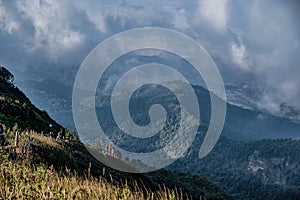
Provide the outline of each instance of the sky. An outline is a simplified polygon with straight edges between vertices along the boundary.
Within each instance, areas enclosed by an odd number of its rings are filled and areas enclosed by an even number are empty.
[[[41,79],[50,77],[58,71],[69,72],[73,78],[82,61],[95,46],[106,38],[122,31],[134,28],[150,26],[169,28],[185,33],[201,44],[213,58],[222,74],[225,84],[238,84],[249,82],[257,86],[262,93],[259,104],[263,107],[273,112],[277,112],[283,102],[300,110],[300,65],[300,2],[296,0],[285,1],[275,0],[251,0],[247,1],[229,0],[154,0],[150,1],[130,0],[109,0],[77,1],[29,0],[25,1],[11,0],[0,0],[0,65],[5,66],[16,75],[16,80],[31,79]]]

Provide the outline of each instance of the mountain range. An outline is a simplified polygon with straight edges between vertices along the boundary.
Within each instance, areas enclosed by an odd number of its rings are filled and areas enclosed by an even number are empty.
[[[193,198],[197,199],[201,198],[210,199],[232,199],[232,197],[226,193],[216,185],[198,175],[193,175],[189,173],[176,172],[164,169],[146,174],[136,174],[124,173],[117,171],[105,166],[89,153],[84,145],[78,140],[75,135],[73,139],[57,140],[49,137],[50,130],[56,133],[63,127],[49,116],[46,111],[42,111],[35,107],[22,91],[13,84],[13,74],[11,81],[1,80],[2,74],[0,74],[0,98],[1,102],[0,111],[0,122],[4,124],[5,128],[5,137],[8,144],[0,149],[0,168],[4,170],[4,174],[0,179],[1,180],[0,189],[4,191],[16,184],[20,184],[27,190],[22,194],[23,190],[19,188],[17,193],[10,193],[11,195],[39,198],[39,194],[44,193],[51,196],[51,192],[41,191],[47,189],[43,186],[49,182],[59,181],[53,177],[61,177],[68,178],[73,181],[79,179],[89,177],[87,182],[98,178],[108,180],[103,187],[110,187],[110,183],[117,187],[129,187],[130,191],[139,188],[147,194],[154,195],[156,191],[162,191],[163,186],[165,191],[179,191],[171,195],[166,199],[182,198],[186,199]],[[124,162],[111,156],[102,153],[101,156],[111,162],[115,162],[124,166],[133,167]],[[31,182],[24,177],[28,176],[39,177],[42,181],[36,179],[35,185],[41,184],[41,189],[40,186],[25,185]],[[15,133],[18,129],[20,132],[20,146],[13,146]],[[0,198],[8,199],[8,193],[1,193]],[[62,186],[62,190],[67,191],[70,189],[74,191],[77,188],[69,188]],[[14,173],[10,174],[11,168],[15,169]],[[8,182],[7,176],[9,176],[9,183],[3,185],[2,183]],[[72,170],[76,175],[69,175]],[[48,173],[50,168],[51,173],[49,178]],[[28,175],[25,173],[32,171]],[[62,197],[66,193],[61,193]],[[92,175],[94,179],[89,178]],[[48,124],[52,124],[51,128]]]
[[[227,114],[224,129],[224,134],[235,140],[251,140],[271,138],[297,138],[299,137],[300,124],[295,118],[287,117],[283,114],[280,116],[271,114],[271,113],[264,110],[260,110],[255,106],[240,98],[237,100],[231,96],[242,96],[246,99],[246,95],[240,93],[240,89],[235,88],[234,92],[237,91],[238,95],[229,95],[229,100],[227,106]],[[74,124],[72,116],[72,87],[56,80],[48,79],[40,81],[30,81],[20,82],[19,85],[37,106],[45,110],[49,110],[50,115],[63,125],[74,129]],[[209,92],[204,88],[200,86],[193,86],[198,96],[201,112],[201,121],[204,123],[209,124],[210,116],[210,99]],[[99,99],[104,98],[105,94],[98,94]],[[252,101],[255,102],[255,98],[254,96]],[[233,91],[233,86],[229,91]],[[253,93],[248,92],[248,96]],[[243,102],[243,104],[238,102],[239,101]]]
[[[231,92],[236,91],[242,98],[238,98],[240,102],[233,98],[229,98],[227,106],[227,114],[225,124],[221,138],[211,153],[203,159],[198,159],[198,152],[202,142],[205,132],[210,121],[210,99],[209,92],[201,86],[194,86],[192,86],[198,97],[201,111],[201,125],[195,140],[184,158],[180,159],[167,168],[172,171],[187,172],[203,176],[217,184],[238,199],[294,199],[298,197],[299,185],[300,159],[299,150],[300,124],[294,118],[283,116],[274,115],[264,110],[260,110],[253,104],[242,99],[252,95],[253,101],[255,103],[255,94],[246,90],[250,86],[244,86],[244,89],[239,89],[231,86]],[[64,84],[58,81],[46,79],[42,81],[31,81],[24,82],[22,87],[27,91],[30,96],[35,96],[38,100],[43,99],[41,106],[51,111],[53,116],[70,116],[64,119],[69,119],[68,124],[72,127],[71,114],[71,92],[72,87]],[[138,111],[143,107],[142,105],[153,102],[165,102],[168,96],[162,91],[147,92],[147,87],[145,90],[138,93],[132,99],[133,104]],[[117,134],[111,135],[118,138],[114,141],[123,141],[116,144],[133,151],[148,151],[157,147],[153,140],[150,146],[148,141],[132,141],[125,137],[121,137]],[[98,91],[96,98],[96,110],[110,108],[109,96],[109,92],[101,93]],[[104,119],[104,126],[108,127],[112,127],[113,121],[105,111]],[[125,145],[129,143],[140,144],[135,147]],[[116,129],[112,128],[112,132],[117,133]],[[141,121],[146,120],[142,116]],[[87,97],[87,100],[94,97]],[[56,93],[56,88],[59,88]],[[50,103],[57,102],[57,104]]]

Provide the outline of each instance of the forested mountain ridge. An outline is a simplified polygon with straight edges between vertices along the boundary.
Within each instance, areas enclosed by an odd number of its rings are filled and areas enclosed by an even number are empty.
[[[196,137],[186,156],[174,162],[168,169],[196,174],[207,178],[225,189],[229,193],[239,199],[294,199],[299,196],[300,186],[300,164],[300,141],[296,138],[300,138],[300,125],[288,119],[282,118],[258,111],[254,111],[238,107],[228,104],[227,115],[225,125],[220,139],[211,152],[205,158],[199,159],[199,150],[201,146],[209,124],[210,112],[209,92],[201,87],[193,86],[199,99],[201,119],[201,123]],[[161,132],[161,136],[159,141],[154,138],[140,139],[130,138],[118,130],[109,111],[110,108],[109,95],[96,97],[96,110],[102,127],[107,128],[107,133],[111,133],[112,137],[116,141],[116,145],[127,148],[131,151],[137,151],[146,152],[168,144],[169,137],[174,132],[169,133],[167,128]],[[131,99],[131,104],[136,106],[131,111],[145,117],[139,117],[139,122],[147,122],[147,109],[144,109],[145,105],[150,105],[154,102],[158,102],[164,105],[175,98],[172,94],[168,94],[157,88],[154,90],[143,88],[138,91]],[[180,143],[176,146],[180,149]],[[105,115],[100,115],[100,113],[105,113]]]
[[[20,128],[24,130],[25,129],[31,130],[48,132],[52,131],[54,132],[58,132],[62,125],[57,124],[47,113],[46,111],[42,111],[35,107],[22,91],[14,85],[14,77],[5,67],[0,67],[0,120],[7,128],[11,128],[16,125]]]
[[[253,140],[271,138],[295,138],[300,137],[298,130],[300,130],[300,124],[293,121],[287,118],[276,116],[263,111],[248,109],[227,103],[227,114],[224,129],[224,134],[234,140]],[[74,127],[74,124],[72,116],[72,87],[58,80],[48,79],[38,81],[24,81],[19,84],[22,88],[34,101],[39,106],[49,111],[53,117],[63,124],[69,127]],[[198,98],[201,117],[201,121],[206,124],[209,124],[211,112],[210,96],[209,92],[201,86],[193,85],[193,88]],[[137,101],[136,108],[142,107],[141,101],[148,100],[158,101],[163,103],[166,96],[162,91],[156,89],[155,93],[151,92],[148,92],[139,96],[138,94],[134,97],[132,99]],[[108,106],[109,108],[110,90],[105,93],[98,91],[96,97],[96,108]],[[88,98],[95,98],[95,97],[87,97],[86,101],[91,100]]]
[[[225,137],[222,137],[212,151],[203,159],[198,159],[198,151],[201,144],[201,139],[197,138],[186,157],[177,161],[167,168],[169,169],[193,173],[203,176],[225,189],[228,193],[239,199],[298,199],[300,196],[300,141],[297,139],[266,139],[255,141],[234,141]]]
[[[162,170],[147,174],[135,174],[123,173],[109,168],[101,163],[87,151],[84,145],[77,139],[56,140],[41,132],[48,133],[48,131],[57,131],[62,127],[51,119],[45,111],[41,111],[33,105],[23,92],[18,89],[14,84],[13,75],[3,67],[1,67],[0,82],[0,121],[5,125],[6,129],[5,138],[7,142],[6,146],[0,148],[0,192],[0,199],[6,199],[15,198],[19,199],[26,198],[48,198],[70,199],[95,198],[95,192],[105,192],[104,196],[100,196],[106,199],[185,199],[192,198],[197,199],[201,198],[210,199],[231,199],[233,198],[217,186],[206,179],[196,175],[191,175],[187,173],[178,173],[167,170]],[[19,145],[14,146],[14,131],[20,129],[20,138]],[[104,157],[115,160],[115,158],[103,154]],[[34,130],[40,133],[34,133],[25,130]],[[90,187],[92,191],[86,189],[86,184]],[[50,186],[45,188],[45,184]],[[14,130],[9,132],[8,129]],[[53,125],[51,128],[49,124]]]

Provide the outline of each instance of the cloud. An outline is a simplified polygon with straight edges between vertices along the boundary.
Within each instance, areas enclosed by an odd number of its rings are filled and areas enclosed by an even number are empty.
[[[186,17],[186,11],[183,9],[175,13],[175,17],[173,23],[174,27],[180,30],[184,31],[190,29],[190,26]]]
[[[87,13],[87,14],[91,22],[93,22],[98,30],[102,33],[106,33],[108,32],[107,27],[106,21],[105,21],[104,17],[100,14],[95,14],[88,12]]]
[[[300,48],[299,44],[300,38],[300,27],[298,10],[293,8],[299,6],[299,4],[292,1],[289,4],[278,1],[271,3],[271,1],[255,1],[241,6],[245,15],[240,17],[245,19],[235,23],[235,28],[239,30],[247,47],[248,53],[250,55],[253,65],[252,69],[254,74],[258,79],[258,83],[254,83],[260,85],[263,95],[260,103],[262,107],[268,108],[270,104],[273,111],[279,111],[281,104],[287,104],[300,109],[299,98],[300,100],[300,87],[298,74],[300,74],[300,70],[299,66],[300,60]]]
[[[65,14],[67,13],[64,7],[67,6],[61,1],[54,2],[47,0],[42,1],[36,0],[30,0],[26,1],[18,1],[17,4],[18,11],[22,13],[24,19],[28,20],[32,23],[34,30],[34,42],[31,50],[42,48],[45,46],[49,48],[50,55],[56,54],[56,52],[61,53],[60,49],[68,49],[75,48],[79,45],[84,41],[84,35],[79,31],[72,29],[71,24],[69,24],[69,17]]]
[[[208,52],[216,62],[223,76],[225,83],[229,84],[235,82],[242,83],[252,77],[256,77],[254,84],[259,85],[263,93],[260,104],[271,110],[276,110],[283,102],[299,108],[300,90],[299,78],[300,70],[299,66],[300,60],[300,26],[299,1],[293,0],[288,2],[276,1],[263,1],[257,0],[249,1],[227,0],[201,0],[197,1],[191,0],[182,1],[178,0],[169,0],[163,1],[155,0],[147,2],[135,0],[113,1],[73,1],[69,0],[61,1],[39,0],[17,1],[8,1],[0,0],[0,64],[7,66],[21,77],[26,79],[25,74],[41,78],[52,76],[58,77],[62,76],[62,68],[66,73],[71,70],[75,71],[85,57],[97,44],[115,33],[134,28],[148,26],[155,26],[175,29],[187,34],[199,42]]]
[[[233,63],[234,63],[242,69],[247,71],[251,70],[251,63],[248,58],[248,54],[245,46],[242,42],[241,44],[232,43],[231,46],[231,51]]]
[[[207,24],[213,28],[218,31],[225,31],[227,23],[227,5],[228,1],[226,0],[203,0],[199,2],[197,13],[198,17],[199,20],[199,17],[204,19],[207,23]]]
[[[7,12],[4,6],[2,1],[0,1],[0,28],[7,32],[8,34],[12,34],[15,31],[19,29],[19,25],[17,21],[13,18],[13,15],[9,12]]]

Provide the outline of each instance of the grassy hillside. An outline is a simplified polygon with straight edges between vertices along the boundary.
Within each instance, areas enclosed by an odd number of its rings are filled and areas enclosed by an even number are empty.
[[[225,192],[210,182],[198,176],[192,176],[188,174],[176,173],[165,170],[156,171],[145,175],[141,174],[122,173],[106,167],[87,152],[84,146],[78,141],[56,141],[49,137],[35,133],[21,133],[20,148],[11,147],[4,147],[0,152],[0,193],[0,199],[12,199],[16,198],[35,199],[47,199],[51,198],[58,199],[197,199],[201,198],[210,199],[232,199]],[[112,157],[109,159],[117,159]]]
[[[183,194],[177,192],[177,191],[164,188],[156,191],[145,191],[144,188],[140,188],[137,184],[130,188],[125,181],[123,184],[117,184],[112,181],[101,176],[97,178],[88,173],[84,176],[77,175],[76,173],[72,173],[69,169],[58,171],[54,170],[53,167],[47,167],[41,164],[37,166],[26,163],[13,162],[6,157],[4,152],[0,152],[0,199],[104,199],[110,200],[117,199],[134,199],[138,200],[143,199],[183,199]],[[88,168],[89,171],[92,168]]]

